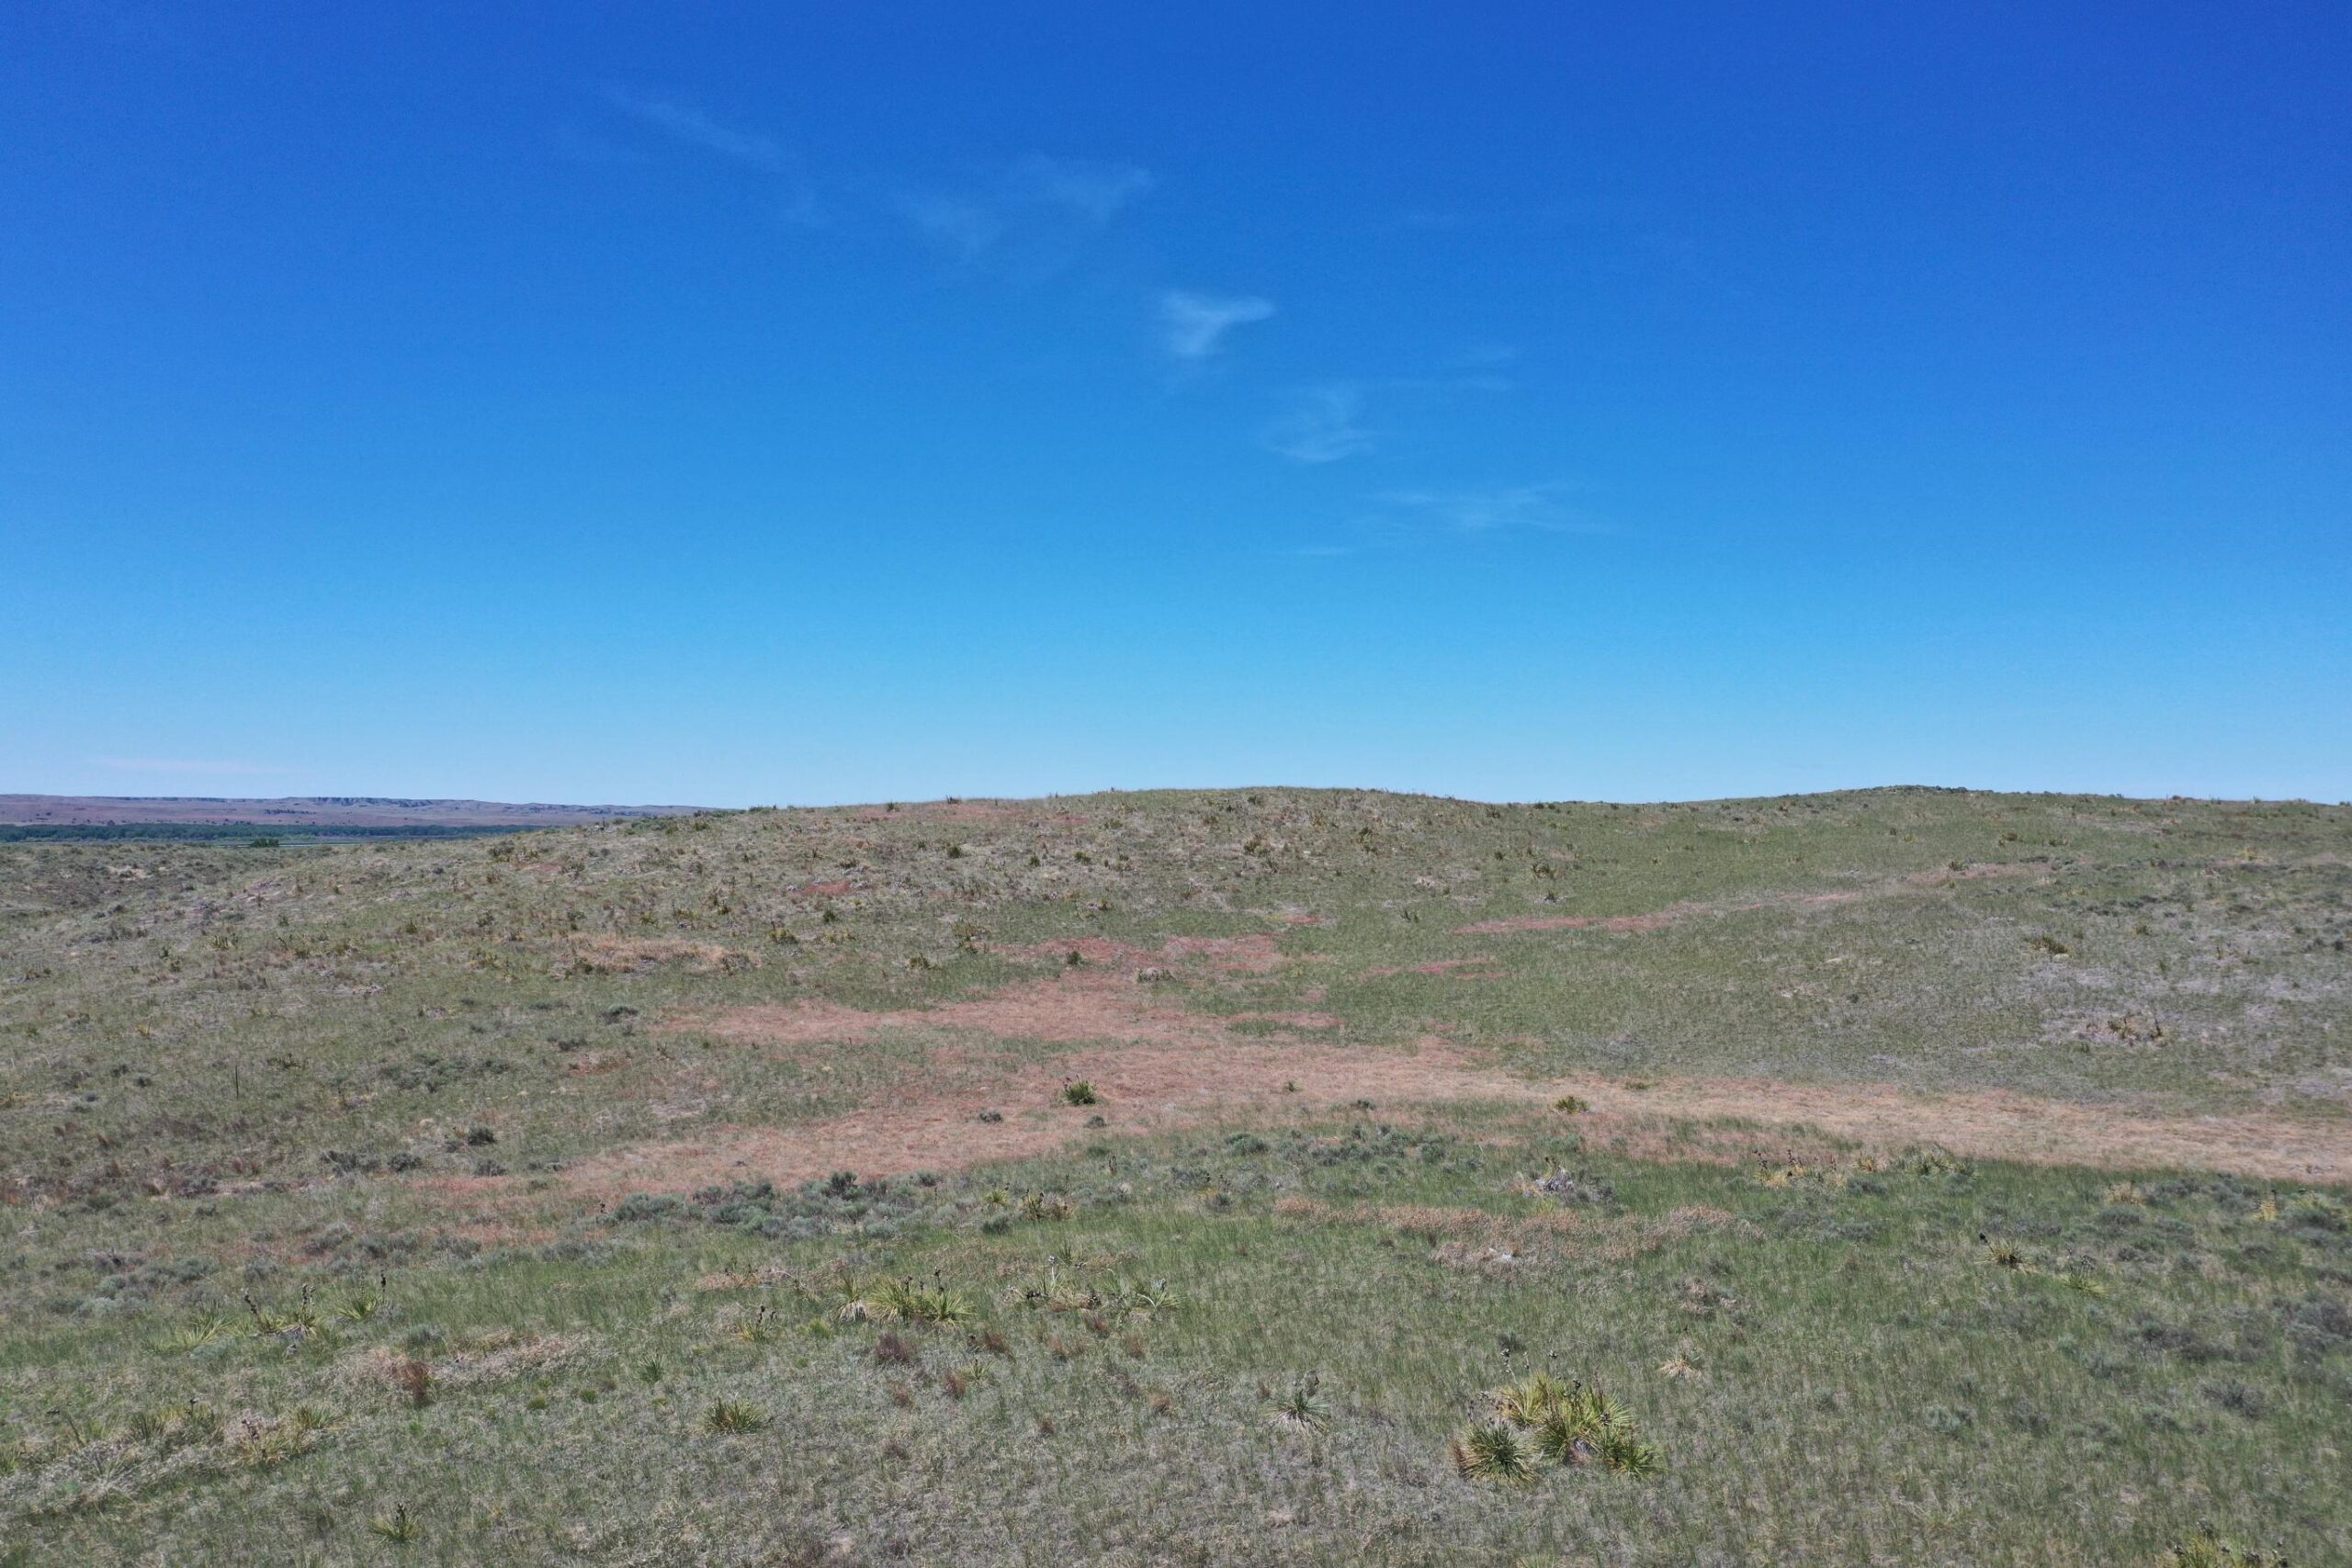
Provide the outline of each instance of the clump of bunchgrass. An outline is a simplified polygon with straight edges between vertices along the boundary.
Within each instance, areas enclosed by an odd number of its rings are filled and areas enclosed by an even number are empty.
[[[1066,1082],[1060,1091],[1062,1100],[1068,1104],[1074,1106],[1091,1106],[1100,1103],[1100,1095],[1090,1080],[1079,1079]]]

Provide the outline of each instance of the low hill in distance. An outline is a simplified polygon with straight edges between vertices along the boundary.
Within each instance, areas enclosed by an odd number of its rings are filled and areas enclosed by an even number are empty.
[[[259,832],[300,834],[304,837],[448,837],[692,814],[697,807],[581,805],[355,796],[236,797],[91,796],[0,794],[0,838],[34,840],[230,838]]]

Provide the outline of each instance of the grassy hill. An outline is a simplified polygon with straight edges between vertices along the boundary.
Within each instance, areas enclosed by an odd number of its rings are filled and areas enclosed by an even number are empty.
[[[2306,1562],[2352,1557],[2345,1450],[2352,1433],[2352,809],[1900,790],[1698,805],[1505,807],[1361,792],[1266,789],[667,817],[479,840],[263,848],[203,843],[0,845],[0,1141],[10,1234],[0,1245],[0,1550],[24,1561],[1134,1562],[2146,1562],[2217,1535]],[[1486,1396],[1538,1371],[1606,1388],[1623,1421],[1531,1391],[1514,1427]]]

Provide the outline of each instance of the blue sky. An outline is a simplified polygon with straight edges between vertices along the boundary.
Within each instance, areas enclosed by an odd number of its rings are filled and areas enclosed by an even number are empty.
[[[2352,11],[2339,6],[1041,5],[183,4],[38,0],[0,19],[0,790],[207,795],[354,793],[747,804],[1255,783],[1368,784],[1502,798],[1709,796],[1887,783],[2352,798]]]

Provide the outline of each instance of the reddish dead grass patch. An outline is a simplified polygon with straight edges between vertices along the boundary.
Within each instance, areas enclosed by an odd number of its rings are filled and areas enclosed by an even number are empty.
[[[1789,1141],[1753,1132],[1693,1136],[1672,1121],[1736,1118],[1887,1148],[1931,1143],[1964,1156],[2109,1168],[2207,1168],[2274,1179],[2340,1182],[2352,1179],[2352,1133],[2341,1125],[2259,1115],[2161,1117],[1999,1092],[1930,1097],[1883,1085],[1792,1086],[1759,1080],[1672,1080],[1636,1092],[1601,1079],[1532,1083],[1473,1064],[1434,1037],[1409,1052],[1226,1039],[1201,1043],[1146,1044],[1084,1052],[990,1081],[909,1095],[805,1127],[723,1129],[701,1139],[637,1145],[578,1163],[565,1176],[576,1190],[605,1198],[743,1177],[797,1182],[846,1168],[865,1174],[894,1174],[1047,1155],[1093,1134],[1054,1097],[1065,1075],[1092,1082],[1113,1131],[1149,1134],[1216,1122],[1288,1121],[1372,1099],[1385,1113],[1460,1100],[1544,1105],[1570,1089],[1596,1107],[1577,1122],[1599,1143],[1638,1157],[1736,1163],[1786,1155]],[[981,1110],[1003,1110],[1001,1122],[978,1123]]]
[[[2267,1178],[2338,1182],[2352,1179],[2352,1123],[2250,1113],[2188,1117],[2143,1113],[2122,1108],[2046,1100],[2006,1090],[1934,1096],[1877,1084],[1793,1085],[1754,1079],[1665,1080],[1638,1092],[1602,1080],[1575,1088],[1602,1113],[1698,1120],[1727,1118],[1778,1126],[1807,1128],[1865,1145],[1894,1148],[1928,1142],[1972,1157],[2111,1168],[2206,1168]],[[1670,1128],[1645,1134],[1627,1129],[1626,1153],[1674,1158]]]
[[[2352,1179],[2352,1128],[2259,1114],[2175,1118],[1999,1092],[1928,1096],[1882,1084],[1793,1085],[1743,1079],[1667,1079],[1640,1091],[1611,1080],[1531,1081],[1486,1066],[1436,1032],[1397,1050],[1354,1048],[1293,1036],[1259,1039],[1235,1032],[1237,1021],[1273,1022],[1296,1030],[1337,1029],[1342,1021],[1323,1013],[1200,1014],[1159,996],[1150,981],[1162,972],[1210,976],[1268,975],[1285,962],[1272,932],[1228,938],[1171,938],[1152,949],[1091,937],[999,951],[1052,971],[983,996],[930,1008],[870,1012],[822,1001],[682,1014],[655,1026],[760,1048],[835,1046],[885,1035],[926,1034],[937,1041],[925,1071],[897,1085],[889,1099],[813,1124],[720,1129],[695,1139],[642,1144],[577,1162],[564,1178],[574,1193],[605,1198],[743,1178],[795,1182],[844,1168],[877,1176],[1046,1155],[1093,1134],[1057,1092],[1068,1078],[1085,1077],[1102,1099],[1094,1113],[1121,1134],[1150,1134],[1232,1120],[1288,1120],[1371,1100],[1389,1114],[1473,1100],[1536,1110],[1572,1091],[1593,1108],[1577,1124],[1599,1144],[1638,1157],[1731,1163],[1783,1156],[1808,1127],[1825,1137],[1884,1148],[1932,1143],[1963,1156],[2109,1168],[2204,1168],[2273,1178],[2337,1181]],[[974,1035],[1082,1047],[1046,1065],[1016,1065],[956,1046]],[[1584,925],[1645,931],[1706,908],[1693,905],[1648,916],[1485,922],[1471,931]],[[1838,903],[1865,896],[1852,891],[1804,896],[1797,904]],[[1721,1120],[1752,1125],[1694,1130],[1686,1123]],[[1442,974],[1472,958],[1422,966]]]
[[[1084,1078],[1101,1098],[1091,1110],[1121,1134],[1151,1134],[1235,1119],[1261,1122],[1329,1111],[1362,1099],[1405,1103],[1458,1097],[1466,1080],[1513,1081],[1477,1071],[1434,1043],[1416,1050],[1356,1050],[1304,1043],[1263,1043],[1214,1036],[1173,1043],[1146,1043],[1074,1053],[1047,1066],[1028,1066],[989,1081],[910,1094],[804,1127],[724,1129],[700,1139],[639,1145],[579,1162],[564,1174],[574,1189],[605,1198],[746,1177],[791,1183],[846,1168],[871,1175],[960,1168],[979,1162],[1038,1156],[1094,1134],[1079,1111],[1057,1102],[1065,1078]],[[1002,1122],[983,1123],[977,1117],[989,1109],[1003,1112]]]

